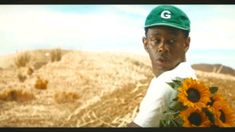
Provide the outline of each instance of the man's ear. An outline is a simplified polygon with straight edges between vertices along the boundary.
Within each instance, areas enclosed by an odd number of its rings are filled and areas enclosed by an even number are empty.
[[[189,48],[190,44],[190,42],[191,38],[189,37],[188,37],[185,42],[184,49],[184,50],[186,53]]]
[[[144,45],[144,47],[147,53],[148,53],[148,47],[147,43],[148,45],[148,41],[145,36],[144,38],[143,36],[142,41]]]

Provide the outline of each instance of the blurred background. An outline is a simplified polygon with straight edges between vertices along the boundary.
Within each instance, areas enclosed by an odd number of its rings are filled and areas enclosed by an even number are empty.
[[[144,35],[144,25],[145,19],[148,14],[156,5],[0,5],[0,55],[3,55],[17,52],[22,50],[60,48],[67,49],[97,51],[117,51],[132,52],[140,54],[147,55],[143,48],[142,42],[142,38]],[[187,58],[191,64],[197,63],[220,64],[235,68],[235,61],[234,57],[235,53],[235,24],[235,5],[177,5],[176,6],[182,9],[187,14],[191,21],[191,47],[187,54]]]
[[[133,120],[138,112],[139,105],[144,96],[153,76],[150,61],[148,55],[143,48],[142,39],[144,35],[144,23],[147,15],[156,5],[0,5],[0,114],[0,127],[124,127]],[[175,5],[183,10],[189,17],[191,21],[191,43],[190,48],[187,54],[187,58],[196,72],[197,78],[208,86],[215,86],[219,87],[218,92],[222,94],[234,110],[235,106],[235,61],[234,57],[235,53],[235,37],[234,33],[235,29],[235,5]]]

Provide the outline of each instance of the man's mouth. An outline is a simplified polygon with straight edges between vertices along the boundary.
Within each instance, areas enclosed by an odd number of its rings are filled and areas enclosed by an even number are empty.
[[[156,61],[159,65],[163,65],[167,63],[167,59],[161,57],[161,58],[156,59]]]

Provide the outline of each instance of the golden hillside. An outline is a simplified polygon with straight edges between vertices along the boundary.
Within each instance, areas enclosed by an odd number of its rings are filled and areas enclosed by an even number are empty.
[[[148,57],[134,54],[121,53],[101,52],[69,51],[62,51],[59,49],[41,50],[22,52],[16,54],[0,57],[0,127],[9,127],[125,127],[125,125],[133,120],[138,110],[138,106],[145,93],[149,83],[153,76],[151,71],[150,62]],[[227,75],[196,71],[200,80],[204,81],[209,85],[213,84],[219,86],[220,90],[225,96],[227,100],[231,103],[233,108],[235,108],[235,91],[233,87],[235,86],[235,77]]]

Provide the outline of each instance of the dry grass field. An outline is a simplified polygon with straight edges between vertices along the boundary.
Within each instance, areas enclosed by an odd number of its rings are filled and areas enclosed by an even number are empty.
[[[103,52],[68,51],[57,49],[45,50],[27,51],[5,56],[0,56],[0,127],[124,127],[133,120],[137,113],[139,104],[142,99],[153,76],[151,71],[150,62],[148,57],[134,54]],[[235,106],[235,77],[216,73],[209,73],[197,71],[198,78],[207,84],[219,86],[219,90],[226,98],[235,109]]]

